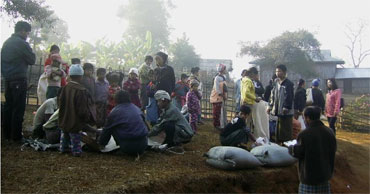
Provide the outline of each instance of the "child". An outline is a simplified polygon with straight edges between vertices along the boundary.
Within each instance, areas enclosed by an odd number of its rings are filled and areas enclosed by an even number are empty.
[[[179,110],[172,104],[170,96],[166,91],[162,90],[158,90],[154,96],[157,102],[159,109],[163,110],[159,119],[159,123],[154,126],[148,135],[148,137],[155,136],[164,131],[166,135],[165,139],[163,144],[167,144],[167,147],[172,147],[181,149],[182,150],[178,152],[183,152],[183,150],[180,146],[181,144],[190,142],[191,139],[194,133],[191,127]]]
[[[71,143],[72,145],[72,155],[77,157],[81,156],[82,151],[81,146],[81,133],[80,133],[87,123],[94,123],[95,119],[95,112],[93,108],[93,101],[86,88],[81,85],[82,75],[83,77],[84,71],[80,65],[72,65],[70,69],[70,75],[71,81],[64,87],[62,89],[59,99],[59,119],[58,117],[59,126],[61,129],[61,134],[60,151],[63,153],[67,152]]]
[[[231,146],[240,147],[245,149],[246,148],[244,144],[248,143],[248,136],[251,140],[256,141],[255,137],[250,133],[250,129],[247,127],[246,122],[247,118],[250,116],[251,110],[248,106],[244,105],[243,104],[240,108],[239,116],[237,118],[233,119],[231,123],[228,123],[221,133],[220,132],[220,137],[221,145],[224,146]]]
[[[97,127],[99,128],[103,126],[104,126],[107,113],[107,107],[109,92],[109,84],[106,80],[105,78],[106,74],[106,69],[104,68],[98,68],[97,71],[97,79],[95,85],[95,101],[97,116]]]
[[[119,86],[120,80],[120,75],[117,73],[112,73],[107,77],[110,85],[109,86],[108,102],[107,109],[107,114],[105,115],[108,115],[111,111],[115,105],[114,96],[117,91],[121,90],[121,87]]]
[[[198,90],[199,82],[196,80],[192,80],[190,83],[191,89],[190,87],[190,92],[187,93],[186,98],[186,102],[188,109],[189,114],[189,118],[190,124],[194,132],[195,134],[197,130],[198,116],[200,113],[200,105],[199,101],[200,101],[202,97],[199,91]]]
[[[150,122],[151,126],[154,126],[157,122],[159,116],[158,115],[158,108],[157,103],[154,97],[155,92],[156,94],[155,81],[155,74],[153,70],[150,70],[148,74],[149,79],[150,77],[150,81],[149,83],[146,87],[146,90],[149,101],[148,100],[148,105],[146,108],[146,117],[149,122]]]
[[[174,104],[180,111],[186,102],[186,94],[188,93],[189,89],[189,87],[187,83],[188,81],[188,76],[185,74],[181,74],[181,80],[180,80],[175,84],[175,88],[173,93],[172,94]]]
[[[89,63],[84,63],[83,67],[84,73],[82,80],[82,84],[88,91],[92,97],[95,98],[95,80],[93,76],[94,71],[94,67],[93,64]],[[92,99],[94,100],[96,99]]]
[[[135,104],[137,107],[141,108],[141,103],[139,97],[139,90],[141,86],[141,84],[139,80],[137,79],[138,75],[138,70],[135,68],[131,68],[129,71],[129,77],[127,81],[125,82],[124,83],[122,87],[124,90],[128,91],[130,95],[130,99],[131,103]]]
[[[51,64],[46,66],[46,72],[48,87],[47,86],[46,97],[48,99],[53,98],[57,96],[57,93],[61,86],[61,78],[66,76],[65,72],[60,68],[61,62],[62,62],[61,58],[59,54],[55,54],[51,55],[52,62]]]

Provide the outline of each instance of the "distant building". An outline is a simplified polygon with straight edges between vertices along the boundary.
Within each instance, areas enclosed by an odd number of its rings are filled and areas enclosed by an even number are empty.
[[[306,81],[306,87],[310,87],[311,85],[311,81],[316,78],[320,78],[321,82],[320,88],[321,88],[326,91],[326,80],[330,78],[334,78],[336,74],[337,65],[343,65],[345,62],[342,60],[331,56],[331,51],[329,50],[321,50],[321,53],[322,57],[320,58],[316,57],[312,57],[314,63],[313,67],[316,72],[319,75],[316,77],[306,77],[289,69],[288,70],[288,78],[295,84],[295,88],[298,80],[302,78]],[[275,71],[274,67],[268,66],[263,66],[258,64],[259,60],[256,60],[249,63],[255,65],[259,68],[260,74],[260,80],[264,86],[268,85],[268,83],[272,76]]]
[[[370,93],[370,68],[337,68],[336,71],[335,77],[338,87],[342,89],[343,93],[348,94],[366,94]]]

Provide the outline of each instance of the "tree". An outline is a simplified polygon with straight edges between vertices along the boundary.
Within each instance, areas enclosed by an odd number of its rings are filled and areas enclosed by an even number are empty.
[[[15,19],[20,17],[26,20],[31,22],[34,21],[39,22],[43,24],[49,24],[53,22],[53,18],[49,17],[54,13],[52,12],[54,11],[50,10],[49,6],[43,5],[45,1],[43,0],[3,0],[3,5],[0,6],[0,12],[5,13],[14,18]]]
[[[360,65],[366,57],[370,55],[370,47],[369,49],[365,49],[363,48],[364,32],[367,28],[368,26],[368,22],[364,20],[359,20],[357,26],[357,28],[352,25],[348,24],[346,25],[346,29],[345,34],[347,37],[349,44],[346,45],[346,48],[349,50],[352,62],[352,64],[355,68],[359,68]]]
[[[187,38],[185,32],[182,37],[183,38],[178,38],[176,42],[170,47],[170,53],[172,56],[172,63],[175,69],[182,71],[183,71],[184,67],[187,69],[189,69],[193,67],[199,67],[200,57],[195,51],[195,48],[189,42],[189,38]]]
[[[165,2],[161,0],[130,0],[128,5],[120,8],[117,16],[127,20],[129,24],[127,32],[127,36],[131,37],[135,39],[137,38],[145,41],[147,31],[151,32],[153,40],[153,52],[167,48],[169,44],[169,36],[170,32],[167,21],[168,23],[169,14],[166,7]]]
[[[137,67],[142,63],[144,62],[145,56],[151,54],[153,49],[152,48],[152,35],[148,30],[146,33],[145,39],[142,39],[137,37],[125,36],[123,42],[122,40],[121,44],[123,47],[124,51],[125,67]]]
[[[265,45],[261,45],[261,43],[257,42],[252,43],[250,42],[245,43],[241,42],[241,49],[240,56],[247,55],[257,58],[256,63],[259,65],[267,65],[274,66],[280,63],[284,63],[290,68],[297,72],[301,73],[303,75],[316,75],[312,67],[314,63],[311,57],[321,58],[320,51],[320,45],[319,41],[315,38],[313,34],[305,30],[300,30],[295,32],[285,32],[281,35],[274,38]]]
[[[50,23],[43,24],[37,21],[31,22],[32,30],[29,36],[29,40],[30,44],[33,48],[34,52],[39,56],[43,56],[43,53],[48,53],[48,51],[51,45],[55,44],[60,46],[63,43],[67,42],[69,38],[68,29],[66,22],[60,19],[55,15],[54,14],[50,16],[54,22]]]

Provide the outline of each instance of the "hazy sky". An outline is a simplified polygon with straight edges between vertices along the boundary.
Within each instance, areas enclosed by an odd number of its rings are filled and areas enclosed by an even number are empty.
[[[301,29],[305,29],[313,33],[322,45],[320,49],[330,49],[333,56],[343,59],[346,63],[350,63],[350,56],[345,46],[348,42],[344,33],[346,24],[350,22],[356,22],[360,19],[370,21],[370,0],[310,0],[304,1],[298,0],[184,0],[171,0],[176,7],[170,11],[169,25],[172,29],[170,39],[174,41],[185,32],[190,39],[190,43],[194,45],[198,54],[203,58],[209,58],[232,59],[236,70],[233,74],[238,75],[242,69],[248,67],[249,57],[236,57],[240,49],[239,41],[267,41],[279,35],[285,31],[295,31]],[[74,43],[80,40],[93,42],[104,36],[113,41],[119,41],[127,26],[126,22],[117,17],[117,11],[120,6],[128,1],[110,0],[47,0],[46,3],[50,5],[57,15],[68,23],[70,38],[70,42]],[[7,23],[3,21],[1,36],[2,41],[8,37],[12,31],[8,29]],[[365,33],[367,37],[363,46],[370,49],[370,25]],[[363,63],[363,67],[370,67],[370,57]]]

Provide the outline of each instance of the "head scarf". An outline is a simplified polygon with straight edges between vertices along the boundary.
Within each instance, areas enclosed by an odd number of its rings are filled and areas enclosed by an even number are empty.
[[[154,98],[157,100],[162,100],[166,99],[171,100],[170,96],[166,91],[162,90],[159,90],[155,93]]]
[[[72,66],[71,64],[69,71],[69,75],[80,75],[80,76],[84,75],[84,71],[80,64],[73,64]]]
[[[131,73],[135,73],[138,77],[139,72],[138,74],[138,69],[136,68],[132,68],[129,70],[129,74]]]
[[[217,71],[219,72],[223,72],[226,68],[227,67],[223,64],[218,64],[217,67]]]

